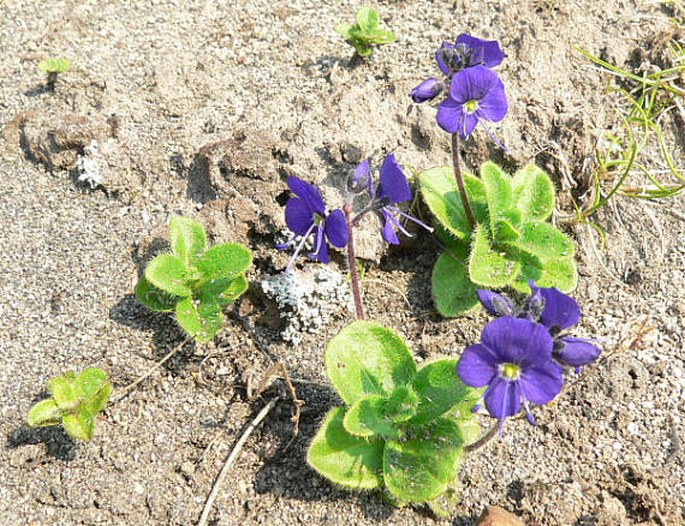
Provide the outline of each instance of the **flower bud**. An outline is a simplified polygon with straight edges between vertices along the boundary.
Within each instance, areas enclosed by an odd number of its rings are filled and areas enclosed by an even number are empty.
[[[433,99],[439,95],[443,90],[443,83],[432,77],[425,80],[413,89],[409,94],[415,103],[422,103]]]

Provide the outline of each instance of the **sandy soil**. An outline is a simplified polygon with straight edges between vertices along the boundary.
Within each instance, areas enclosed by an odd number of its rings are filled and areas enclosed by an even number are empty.
[[[196,524],[221,464],[244,426],[276,391],[250,402],[248,392],[275,360],[285,362],[304,405],[299,435],[290,450],[292,404],[285,398],[246,445],[225,484],[211,516],[215,525],[249,524],[471,524],[486,503],[514,511],[532,525],[685,524],[685,472],[681,448],[685,386],[682,328],[685,324],[685,199],[639,202],[619,198],[594,220],[606,231],[607,247],[598,258],[586,226],[566,226],[579,245],[580,284],[575,294],[585,312],[580,331],[603,341],[602,360],[573,380],[557,403],[537,410],[539,427],[511,421],[504,436],[463,462],[460,497],[448,519],[438,520],[423,509],[393,509],[376,494],[350,494],[317,477],[304,462],[307,445],[326,411],[338,403],[323,374],[322,346],[354,316],[343,304],[329,307],[322,326],[295,343],[282,341],[279,315],[260,292],[259,281],[282,270],[288,256],[272,249],[283,228],[284,178],[289,172],[322,183],[329,199],[359,158],[393,150],[400,161],[420,169],[449,162],[449,138],[434,124],[434,109],[414,106],[406,95],[417,82],[437,72],[431,56],[438,43],[462,32],[499,40],[507,56],[500,69],[510,101],[510,113],[496,131],[509,148],[505,155],[480,135],[464,144],[464,162],[473,168],[488,157],[513,168],[533,160],[551,172],[560,190],[560,215],[571,213],[570,198],[586,188],[598,136],[618,124],[613,99],[604,92],[607,80],[572,49],[575,44],[631,69],[653,58],[674,13],[654,2],[615,1],[373,2],[400,40],[379,50],[368,62],[359,61],[331,28],[351,19],[359,4],[343,2],[64,1],[4,0],[0,5],[0,275],[0,337],[3,366],[0,370],[0,521],[3,525]],[[129,384],[185,338],[169,317],[148,313],[131,294],[144,262],[164,247],[168,217],[176,212],[203,220],[215,241],[234,240],[248,244],[256,252],[250,293],[230,310],[226,327],[212,344],[200,348],[190,344],[126,398],[106,407],[91,443],[73,444],[60,429],[29,430],[22,425],[29,407],[40,397],[46,380],[65,370],[97,365],[109,371],[116,388]],[[445,321],[433,312],[428,278],[439,247],[423,234],[414,243],[383,254],[371,241],[362,250],[371,259],[363,282],[368,315],[403,335],[418,359],[455,354],[478,337],[485,315]],[[78,181],[73,162],[94,137],[100,146],[103,186],[94,190]],[[51,55],[71,58],[72,68],[49,90],[36,62]],[[299,269],[306,280],[319,266],[303,262]],[[675,140],[682,132],[677,123],[668,131]],[[673,154],[683,160],[682,143]],[[344,269],[339,257],[330,268]]]

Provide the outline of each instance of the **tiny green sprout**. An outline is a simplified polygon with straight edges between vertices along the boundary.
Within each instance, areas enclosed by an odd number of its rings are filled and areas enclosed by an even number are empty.
[[[204,228],[196,221],[185,217],[175,216],[170,219],[170,241],[172,253],[159,255],[150,262],[135,289],[136,298],[151,310],[161,312],[175,312],[176,321],[186,333],[200,343],[208,342],[217,334],[223,322],[222,308],[231,303],[246,291],[248,287],[245,272],[252,262],[252,255],[249,249],[238,243],[221,243],[207,249],[207,238]]]
[[[335,29],[349,44],[353,46],[357,54],[362,57],[370,56],[372,52],[372,45],[379,45],[391,43],[396,40],[395,34],[388,30],[378,28],[379,22],[379,15],[373,8],[367,7],[362,7],[356,14],[356,22],[354,25],[342,24],[337,25]]]
[[[330,410],[310,445],[307,460],[316,471],[334,483],[355,490],[383,489],[395,504],[424,503],[431,505],[455,486],[457,470],[464,448],[478,438],[480,429],[470,410],[482,394],[482,389],[473,389],[463,384],[455,373],[456,359],[448,358],[431,361],[418,368],[404,341],[390,330],[371,322],[357,321],[346,327],[328,343],[325,353],[326,373],[346,406]]]
[[[59,58],[49,58],[41,61],[38,65],[39,70],[49,75],[64,73],[69,69],[70,63],[69,59]]]
[[[30,427],[42,427],[62,424],[66,432],[72,439],[87,441],[91,439],[93,434],[95,417],[104,407],[111,391],[111,385],[107,375],[103,370],[96,368],[87,368],[77,375],[71,371],[67,371],[64,375],[52,378],[47,383],[47,389],[51,397],[35,404],[29,411],[27,420]]]

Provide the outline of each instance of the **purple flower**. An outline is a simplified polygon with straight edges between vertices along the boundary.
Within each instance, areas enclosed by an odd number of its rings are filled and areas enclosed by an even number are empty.
[[[579,322],[581,315],[580,308],[574,299],[554,288],[540,288],[535,286],[532,279],[529,283],[532,291],[527,310],[534,316],[539,313],[539,322],[547,328],[554,341],[553,358],[563,365],[573,367],[578,371],[580,367],[587,365],[595,361],[599,356],[601,351],[590,339],[573,337],[559,334],[564,330],[573,327]]]
[[[550,334],[543,326],[525,319],[504,316],[488,323],[482,332],[481,343],[468,346],[464,351],[457,364],[457,374],[466,385],[476,388],[488,386],[483,396],[486,407],[492,416],[499,419],[502,425],[505,419],[518,413],[522,404],[530,424],[536,424],[530,409],[530,404],[545,404],[553,400],[563,386],[562,368],[551,359],[553,344]]]
[[[431,232],[434,230],[415,218],[399,210],[395,205],[409,200],[413,197],[411,190],[404,174],[393,154],[388,154],[381,165],[378,185],[375,190],[370,174],[369,161],[365,160],[356,167],[352,187],[359,186],[366,181],[371,201],[368,206],[357,215],[353,221],[355,225],[364,214],[372,211],[376,213],[382,225],[381,234],[384,240],[391,244],[400,244],[396,232],[398,230],[407,236],[414,237],[401,224],[397,216],[405,217]]]
[[[433,99],[439,95],[444,90],[444,84],[436,79],[432,77],[425,80],[413,89],[409,94],[415,103],[422,103]]]
[[[484,290],[476,291],[477,297],[486,310],[493,316],[512,316],[526,319],[540,324],[547,329],[553,340],[553,347],[552,358],[562,366],[573,367],[578,372],[580,367],[587,365],[595,361],[602,351],[589,339],[574,337],[562,334],[563,330],[571,328],[577,324],[581,316],[580,308],[574,299],[554,288],[544,288],[536,287],[532,279],[530,280],[531,294],[523,307],[517,307],[508,298],[492,291]]]
[[[478,65],[457,72],[452,78],[449,95],[438,107],[437,118],[438,124],[446,131],[450,133],[458,133],[462,139],[466,139],[473,131],[479,122],[497,122],[503,119],[507,112],[508,106],[503,83],[496,74],[484,66]],[[494,139],[486,128],[490,136]]]
[[[290,175],[286,181],[289,188],[295,195],[288,200],[286,204],[285,215],[286,225],[295,234],[288,242],[277,245],[278,250],[282,250],[293,244],[297,236],[301,238],[286,268],[286,272],[290,269],[300,251],[309,237],[314,233],[314,251],[309,254],[309,258],[325,263],[329,263],[327,242],[338,248],[342,248],[347,244],[348,236],[348,231],[343,211],[339,209],[332,210],[329,214],[325,214],[325,206],[320,192],[314,185],[307,183],[296,177]]]
[[[436,60],[441,71],[448,77],[450,77],[457,72],[469,67],[480,65],[491,68],[501,63],[504,57],[497,41],[488,41],[473,37],[467,34],[462,34],[458,36],[454,45],[444,42],[441,47],[435,53]]]

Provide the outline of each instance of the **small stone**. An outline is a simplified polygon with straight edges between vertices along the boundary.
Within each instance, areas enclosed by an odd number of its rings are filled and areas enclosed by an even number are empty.
[[[488,506],[481,514],[475,526],[525,526],[525,523],[515,515],[497,506]]]

